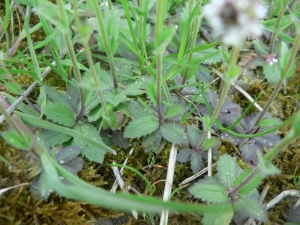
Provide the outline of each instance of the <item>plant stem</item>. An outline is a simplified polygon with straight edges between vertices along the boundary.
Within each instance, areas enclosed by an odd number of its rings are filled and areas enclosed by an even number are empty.
[[[23,140],[26,140],[24,133],[28,135],[30,137],[31,141],[31,146],[40,157],[45,151],[44,149],[37,140],[36,140],[34,135],[29,130],[20,118],[15,114],[14,114],[11,116],[8,114],[5,108],[1,102],[0,104],[0,112],[5,116],[6,120],[9,124],[18,134]]]
[[[97,76],[94,66],[93,62],[92,57],[88,43],[83,43],[85,50],[89,67],[93,76],[95,84],[96,89],[97,87],[97,92],[99,96],[101,103],[101,105],[105,114],[106,118],[107,117],[109,125],[112,129],[114,129],[112,124],[111,119],[109,115],[108,109],[107,109],[103,94],[102,93],[99,82]]]
[[[107,0],[109,10],[112,10],[112,4],[111,0]]]
[[[1,94],[0,97],[0,102],[1,100],[0,107],[0,111],[4,116],[6,119],[6,120],[13,129],[14,130],[16,131],[18,135],[24,139],[25,139],[25,138],[21,130],[18,126],[17,124],[11,117],[7,112],[5,107],[4,106],[5,102],[3,101],[5,101],[2,96]]]
[[[190,49],[193,49],[195,47],[197,39],[199,27],[200,27],[201,17],[201,15],[198,15],[195,20],[195,23],[193,29],[192,35],[192,39],[190,47]],[[183,77],[182,84],[182,85],[185,84],[186,81],[188,76],[189,70],[188,66],[185,71],[185,73]],[[189,65],[192,61],[193,56],[193,52],[192,51],[189,54],[188,59],[188,63]],[[198,0],[197,5],[201,6],[201,4],[202,0]],[[193,4],[193,1],[191,1],[191,4]],[[191,9],[190,10],[191,12]]]
[[[287,147],[290,143],[299,138],[300,138],[300,131],[299,127],[300,119],[300,112],[298,112],[295,117],[294,125],[293,126],[291,130],[284,139],[283,139],[272,149],[265,155],[264,160],[267,162],[271,162],[279,153],[283,151],[285,147]],[[229,197],[233,197],[234,196],[244,187],[260,173],[260,168],[257,166],[247,178],[243,181],[236,187],[229,192]]]
[[[79,69],[77,60],[76,56],[71,39],[70,32],[68,28],[69,26],[64,8],[64,4],[62,0],[57,0],[57,1],[59,8],[60,13],[61,21],[64,27],[66,27],[66,31],[63,32],[63,35],[66,42],[67,47],[73,66],[76,79],[78,83],[81,83],[81,74]],[[83,116],[85,108],[84,101],[84,96],[82,88],[79,84],[78,88],[79,87],[81,107],[80,111],[77,115],[77,120],[81,118]]]
[[[156,80],[157,78],[157,112],[159,121],[161,121],[163,117],[161,109],[161,99],[162,79],[162,66],[163,52],[157,54],[156,59],[156,63],[157,75]],[[164,19],[164,12],[166,0],[157,0],[156,7],[156,16],[155,35],[155,41],[156,49],[160,44],[161,42],[160,35],[162,31],[162,27]]]
[[[282,6],[279,13],[274,26],[274,30],[271,37],[270,44],[269,54],[273,53],[275,44],[275,42],[278,32],[278,28],[282,18],[286,9],[287,5],[289,1],[287,0],[283,0],[282,2]]]
[[[91,0],[94,8],[99,26],[101,35],[103,39],[104,44],[106,53],[107,55],[110,66],[111,73],[113,78],[114,88],[117,89],[118,87],[118,82],[116,72],[115,64],[113,54],[111,50],[111,47],[109,43],[107,34],[105,28],[104,21],[102,15],[102,13],[98,4],[97,0]]]
[[[141,10],[144,10],[144,16],[142,15],[139,16],[139,22],[138,20],[139,26],[139,34],[140,40],[139,44],[141,55],[146,58],[147,58],[147,55],[145,47],[146,39],[146,30],[144,25],[146,21],[147,15],[148,5],[148,1],[146,1],[146,5],[144,1],[145,0],[138,0],[139,6]],[[142,61],[140,58],[138,58],[139,60],[140,65],[141,75],[144,75],[145,73]]]
[[[140,44],[140,48],[139,46],[136,35],[133,25],[129,9],[129,2],[126,0],[122,0],[123,5],[126,17],[126,18],[131,35],[133,42],[136,51],[140,51],[141,53],[141,55],[139,55],[137,54],[139,65],[141,71],[141,75],[145,74],[144,73],[143,62],[142,56],[144,56],[145,48],[144,43],[142,40],[142,34],[140,36],[141,40]],[[141,15],[139,18],[140,32],[142,33],[143,31],[143,18]],[[143,3],[140,3],[140,8],[142,8]],[[143,0],[138,1],[141,2],[143,2]]]
[[[98,78],[96,73],[92,56],[89,45],[89,40],[91,35],[91,31],[86,33],[84,32],[80,32],[81,30],[85,30],[84,26],[80,21],[78,12],[78,8],[77,1],[75,0],[73,5],[74,7],[75,23],[80,36],[81,36],[80,42],[83,44],[85,50],[88,63],[90,69],[93,77],[94,79],[94,85],[96,88],[96,92],[97,92],[100,99],[101,105],[106,117],[107,117],[108,122],[109,126],[113,129],[112,123],[109,114],[101,89]]]
[[[230,62],[226,75],[227,75],[224,79],[224,87],[222,88],[222,92],[218,101],[217,105],[211,118],[210,123],[205,131],[201,141],[200,143],[200,147],[201,149],[203,145],[205,140],[206,140],[208,133],[213,125],[226,100],[227,95],[230,88],[231,83],[234,78],[233,75],[233,71],[235,67],[238,57],[238,55],[240,51],[240,46],[238,45],[239,46],[234,46],[232,52],[230,60]]]
[[[292,48],[292,49],[289,60],[288,61],[284,71],[282,75],[281,74],[281,78],[278,82],[268,101],[257,119],[255,124],[254,127],[258,125],[265,114],[269,109],[270,107],[274,102],[274,101],[278,94],[285,79],[289,73],[290,70],[294,62],[295,57],[297,53],[299,45],[300,45],[300,32],[297,32],[297,33],[294,44]]]
[[[246,179],[242,181],[239,185],[231,190],[228,195],[231,199],[233,197],[238,193],[239,193],[240,190],[244,187],[260,173],[260,170],[258,166],[249,174],[249,175]]]

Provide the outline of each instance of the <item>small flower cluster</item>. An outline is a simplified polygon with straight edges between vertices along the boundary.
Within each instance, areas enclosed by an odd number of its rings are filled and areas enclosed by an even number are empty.
[[[265,16],[266,10],[266,6],[259,1],[261,0],[213,0],[204,7],[203,14],[207,21],[213,29],[213,35],[217,37],[221,37],[223,42],[228,45],[237,45],[247,34],[255,36],[261,35],[262,31],[260,26],[257,20],[261,19]]]
[[[276,54],[273,53],[265,57],[267,63],[270,65],[276,64],[278,61],[277,57],[276,59]]]

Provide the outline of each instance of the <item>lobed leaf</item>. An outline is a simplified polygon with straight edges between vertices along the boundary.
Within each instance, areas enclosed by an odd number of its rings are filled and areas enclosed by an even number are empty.
[[[208,212],[204,213],[204,215],[202,221],[201,221],[203,225],[226,225],[230,224],[232,218],[234,214],[234,210],[231,204],[228,206],[224,206],[221,208],[217,210],[214,211],[216,212]]]
[[[192,151],[191,156],[191,168],[194,174],[195,174],[201,170],[204,166],[203,159],[202,160],[202,155],[201,151]]]
[[[265,222],[266,222],[268,218],[267,215],[266,211],[262,203],[258,200],[257,200],[245,195],[240,195],[238,199],[233,202],[234,209],[235,211],[235,215],[234,220],[238,223],[236,224],[240,224],[240,223],[236,221],[242,221],[242,219],[246,219],[251,217],[258,220]]]
[[[47,96],[56,103],[58,103],[72,107],[72,104],[67,96],[59,91],[51,87],[44,85],[46,86],[43,86]]]
[[[205,151],[209,149],[218,147],[221,143],[219,139],[214,137],[213,137],[209,139],[207,139],[205,140],[203,145],[202,150]]]
[[[261,146],[256,143],[255,144],[255,139],[250,139],[248,142],[246,138],[247,143],[242,145],[242,147],[240,149],[243,156],[246,162],[251,162],[255,165],[257,165],[258,161],[257,154],[260,150],[261,153],[263,150],[263,148]]]
[[[151,81],[148,82],[146,86],[146,93],[148,98],[152,103],[153,105],[157,105],[157,90],[155,82],[151,80]]]
[[[189,192],[195,196],[196,198],[200,198],[201,200],[206,201],[209,203],[219,203],[229,201],[229,197],[225,194],[226,188],[226,187],[219,182],[215,177],[205,177],[205,178],[201,180],[189,188]]]
[[[264,177],[260,172],[258,175],[244,186],[239,192],[241,194],[247,194],[251,191],[259,186],[262,182],[264,178]],[[236,178],[234,182],[234,187],[236,187],[243,181],[252,173],[253,169],[248,169],[250,170],[245,171]]]
[[[281,172],[276,166],[269,161],[264,158],[262,152],[257,152],[258,156],[258,167],[260,168],[260,172],[265,176],[269,176],[276,175],[280,174]]]
[[[140,102],[135,101],[131,101],[129,104],[129,108],[130,112],[133,116],[135,118],[143,117],[144,116],[153,116],[152,112],[148,109],[143,106]]]
[[[73,159],[81,153],[82,150],[83,149],[77,146],[68,146],[63,149],[58,151],[58,152],[55,156],[55,160],[61,164],[64,164],[68,162]]]
[[[183,148],[185,149],[180,150],[178,154],[177,153],[177,157],[176,160],[182,163],[187,163],[185,162],[191,161],[192,153],[193,150],[189,148]]]
[[[204,132],[203,131],[198,129],[195,125],[189,125],[187,129],[187,133],[190,143],[190,144],[194,149],[201,150],[199,149],[198,149],[200,145],[203,135]]]
[[[99,163],[103,163],[105,152],[103,149],[89,143],[82,139],[78,137],[74,139],[74,144],[77,146],[82,148],[82,154],[87,157],[90,161],[94,161]],[[99,142],[103,143],[103,142],[98,132],[94,126],[90,124],[84,124],[82,125],[77,125],[75,128],[76,131],[86,137],[88,137],[93,140]]]
[[[145,117],[140,117],[131,121],[125,129],[124,136],[124,137],[129,138],[138,138],[144,136],[153,132],[157,130],[159,126],[159,123],[157,119],[153,116],[143,116]]]
[[[42,129],[40,133],[38,135],[38,139],[41,140],[42,144],[46,145],[48,147],[52,147],[62,143],[66,142],[72,138],[72,136],[56,131],[49,130],[45,129]]]
[[[222,155],[219,159],[217,168],[218,172],[218,178],[221,183],[228,189],[226,190],[231,190],[233,187],[234,180],[240,175],[242,171],[233,158],[229,155],[225,154],[226,155]]]
[[[76,115],[70,106],[59,103],[49,103],[44,107],[43,112],[46,116],[49,119],[59,124],[69,127],[73,127],[76,123]]]
[[[188,140],[187,135],[184,130],[182,126],[178,124],[174,124],[173,122],[166,122],[160,126],[160,130],[163,137],[164,138],[168,141],[175,144],[188,144]]]
[[[264,63],[263,70],[264,74],[268,82],[272,85],[276,84],[279,81],[280,77],[280,70],[278,64],[269,65],[267,62],[265,65]]]

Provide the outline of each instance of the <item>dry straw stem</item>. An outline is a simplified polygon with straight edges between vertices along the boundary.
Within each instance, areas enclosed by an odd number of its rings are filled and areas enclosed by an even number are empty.
[[[168,201],[172,191],[172,187],[174,175],[176,161],[177,151],[177,146],[173,144],[172,143],[169,159],[168,168],[165,186],[163,198],[164,201]],[[168,210],[164,210],[161,214],[160,225],[168,224],[168,215],[169,211]]]

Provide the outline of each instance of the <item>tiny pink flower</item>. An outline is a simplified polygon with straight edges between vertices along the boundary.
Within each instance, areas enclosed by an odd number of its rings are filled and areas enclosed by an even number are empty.
[[[278,62],[278,59],[276,58],[276,54],[273,53],[265,57],[266,61],[269,65],[273,65],[273,64]]]

